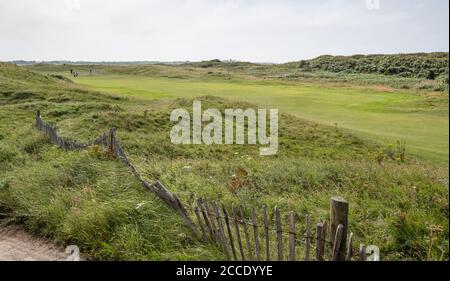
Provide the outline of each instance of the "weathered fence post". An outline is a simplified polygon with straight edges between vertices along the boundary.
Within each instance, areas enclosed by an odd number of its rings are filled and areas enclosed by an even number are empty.
[[[234,204],[232,204],[232,208],[234,223],[236,233],[236,237],[238,242],[238,245],[241,256],[242,261],[245,261],[245,256],[244,252],[243,245],[240,233],[238,217],[237,212],[237,210]]]
[[[316,227],[316,258],[315,256],[316,261],[323,261],[324,247],[325,243],[324,230],[324,224],[322,223],[318,223]]]
[[[278,259],[279,261],[283,261],[284,260],[283,251],[282,227],[281,222],[281,216],[279,208],[276,205],[275,210],[276,225],[277,237],[277,242],[278,248],[277,246],[278,252]]]
[[[322,230],[323,232],[321,236],[322,236],[323,244],[323,252],[322,250],[323,257],[325,260],[325,255],[327,252],[327,248],[331,247],[330,246],[328,242],[327,244],[327,237],[329,228],[329,224],[327,220],[324,220],[322,224],[323,226]]]
[[[206,241],[207,239],[207,238],[204,225],[201,218],[198,207],[196,206],[195,205],[194,210],[195,214],[199,225],[199,227],[201,231],[202,236],[202,240]]]
[[[41,129],[40,122],[40,115],[41,117],[40,112],[40,110],[37,110],[36,115],[36,125],[38,129]]]
[[[213,212],[209,206],[208,202],[205,200],[203,200],[203,202],[206,212],[207,213],[209,217],[209,221],[211,225],[212,230],[214,234],[213,236],[215,237],[216,241],[217,244],[218,242],[218,245],[222,245],[222,237],[220,233],[220,231],[218,227],[216,227],[215,218]]]
[[[343,230],[344,228],[342,224],[339,224],[336,230],[336,233],[333,246],[332,255],[332,259],[333,261],[337,261],[342,260],[340,256],[341,256],[342,252],[341,249],[342,249],[341,245],[343,241],[345,238],[343,240]]]
[[[364,244],[360,244],[360,247],[358,252],[359,260],[360,261],[366,261],[366,246]]]
[[[348,224],[348,211],[349,207],[347,201],[341,197],[332,197],[330,204],[330,239],[332,246],[333,252],[332,256],[335,260],[339,260],[341,261],[346,259],[345,249],[346,249],[347,226]],[[338,230],[338,225],[342,225],[341,229],[339,229],[341,233],[336,234]],[[335,241],[337,236],[340,241]]]
[[[351,260],[353,253],[353,234],[351,231],[348,239],[347,247],[346,260],[349,261]]]
[[[224,229],[223,223],[221,218],[219,210],[215,202],[212,202],[211,205],[213,209],[214,213],[216,217],[219,228],[219,231],[222,244],[226,252],[227,258],[229,260],[231,260],[231,258],[227,242],[226,235]]]
[[[309,216],[306,216],[306,231],[305,236],[306,234],[305,247],[305,261],[309,261],[310,252],[311,236],[310,224],[310,220]]]
[[[200,209],[201,212],[207,228],[209,231],[211,240],[216,241],[215,234],[211,224],[209,220],[209,218],[204,202],[202,198],[198,198],[197,200],[197,204]]]
[[[229,216],[227,211],[224,205],[222,203],[222,211],[224,215],[227,230],[230,242],[230,244],[234,260],[238,260],[237,257],[234,241],[234,239],[232,233]]]
[[[245,220],[243,209],[241,205],[239,207],[241,222],[243,227],[244,233],[245,238],[250,260],[254,260],[253,253],[251,246],[248,232],[247,223]]]
[[[201,237],[201,235],[196,227],[195,223],[194,222],[189,215],[187,211],[179,199],[175,194],[171,194],[173,202],[171,206],[177,211],[191,230],[193,234],[199,237]],[[162,183],[161,186],[163,186]]]
[[[110,143],[109,147],[110,153],[114,155],[115,153],[115,142],[116,128],[113,127],[110,132]]]
[[[294,212],[290,212],[289,217],[289,261],[295,261],[295,218],[295,214]]]
[[[267,210],[267,206],[263,206],[263,218],[265,234],[265,239],[266,245],[265,243],[266,255],[266,260],[269,261],[270,261],[270,254],[269,231],[268,221]]]
[[[261,260],[261,250],[258,235],[258,226],[256,216],[256,211],[254,207],[252,210],[252,220],[254,236],[255,247],[256,255],[256,260],[259,261]]]

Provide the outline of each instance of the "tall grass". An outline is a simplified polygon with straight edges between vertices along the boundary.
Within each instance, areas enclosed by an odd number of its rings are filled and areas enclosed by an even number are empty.
[[[129,100],[81,90],[71,83],[51,78],[49,84],[22,69],[8,68],[7,77],[0,76],[4,82],[0,89],[3,93],[27,90],[34,94],[19,100],[11,99],[11,95],[0,95],[0,216],[2,223],[20,223],[37,234],[49,237],[62,244],[76,244],[93,259],[155,260],[224,259],[223,253],[214,247],[200,243],[191,236],[179,217],[156,198],[144,190],[122,164],[99,148],[67,153],[57,148],[32,127],[35,110],[40,109],[46,120],[56,124],[59,132],[72,139],[87,140],[112,127],[116,127],[120,138],[132,160],[148,180],[159,179],[187,203],[193,203],[197,196],[219,201],[227,205],[242,204],[247,207],[278,206],[285,213],[294,209],[300,216],[311,215],[313,222],[327,218],[330,196],[341,195],[350,202],[350,227],[359,242],[375,244],[381,248],[382,258],[389,260],[405,260],[448,259],[448,165],[426,163],[409,156],[402,145],[393,150],[404,160],[400,161],[387,157],[379,162],[379,154],[384,147],[361,139],[339,128],[323,126],[284,114],[280,116],[280,150],[275,157],[259,157],[258,147],[245,145],[178,146],[171,143],[169,137],[171,126],[168,115],[173,108],[192,106],[192,99]],[[205,107],[226,108],[245,108],[253,105],[212,97],[201,97]]]

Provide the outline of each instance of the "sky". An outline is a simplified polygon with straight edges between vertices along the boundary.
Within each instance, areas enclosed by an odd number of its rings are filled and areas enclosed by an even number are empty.
[[[441,0],[277,0],[83,0],[1,0],[0,5],[0,61],[20,60],[125,61],[196,61],[212,59],[228,59],[257,62],[285,62],[311,58],[326,54],[337,55],[449,51],[449,0]]]

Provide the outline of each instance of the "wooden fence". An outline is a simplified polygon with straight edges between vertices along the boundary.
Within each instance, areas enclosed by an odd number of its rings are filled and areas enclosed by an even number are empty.
[[[350,232],[347,236],[348,228],[348,212],[349,204],[342,197],[333,197],[330,201],[330,218],[313,226],[309,215],[301,218],[294,212],[289,212],[284,216],[279,208],[275,207],[270,213],[265,205],[260,209],[232,205],[229,209],[222,204],[199,198],[192,210],[195,215],[195,220],[203,240],[216,244],[224,250],[229,260],[256,261],[266,260],[291,261],[301,260],[308,261],[324,261],[328,260],[339,261],[348,261],[355,260],[362,261],[367,259],[366,247],[362,243],[356,252],[353,245],[354,235]],[[186,206],[187,210],[192,207]]]
[[[144,187],[152,192],[156,195],[169,206],[179,213],[180,215],[193,232],[197,235],[199,235],[197,228],[193,222],[177,196],[169,191],[163,184],[158,181],[156,183],[152,184],[146,181],[141,175],[136,168],[130,161],[116,135],[116,129],[114,128],[87,143],[83,143],[75,141],[63,139],[57,132],[54,126],[51,124],[44,122],[41,117],[40,110],[36,114],[36,127],[48,135],[52,143],[67,151],[84,149],[92,145],[100,145],[108,147],[110,151],[126,165],[130,171],[140,182]]]
[[[126,165],[130,171],[141,183],[144,187],[155,194],[164,202],[178,213],[193,233],[205,242],[212,243],[223,249],[229,260],[255,260],[259,261],[266,260],[292,261],[299,260],[309,261],[313,260],[320,261],[331,260],[335,261],[366,260],[379,260],[379,255],[372,250],[377,246],[369,246],[370,253],[366,253],[366,248],[362,243],[355,253],[353,246],[353,233],[348,233],[348,214],[349,204],[343,198],[333,197],[330,201],[330,218],[312,227],[309,216],[304,217],[303,224],[299,224],[299,218],[294,212],[290,212],[283,218],[280,209],[276,207],[270,213],[265,205],[260,211],[255,208],[248,209],[243,206],[232,206],[228,208],[221,204],[201,198],[197,199],[194,206],[182,203],[176,195],[171,192],[159,181],[153,184],[146,181],[130,161],[117,137],[115,128],[86,143],[63,139],[57,132],[54,126],[42,120],[39,110],[36,114],[36,127],[47,135],[52,143],[67,151],[85,149],[92,145],[100,145],[108,147],[110,151]],[[366,258],[368,254],[372,254],[370,258]]]

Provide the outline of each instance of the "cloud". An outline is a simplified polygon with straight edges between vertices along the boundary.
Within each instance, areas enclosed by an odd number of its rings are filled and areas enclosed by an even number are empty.
[[[449,32],[448,27],[448,2],[439,0],[400,0],[392,1],[380,0],[380,10],[367,9],[365,0],[268,1],[244,0],[180,0],[172,1],[118,0],[114,1],[100,0],[3,0],[0,4],[0,60],[26,59],[31,60],[50,60],[59,59],[82,60],[199,60],[215,58],[268,62],[281,62],[308,58],[323,54],[386,53],[426,51],[448,51]]]

